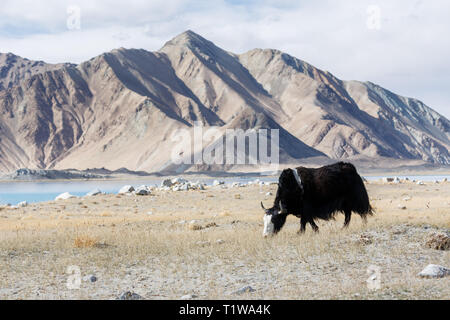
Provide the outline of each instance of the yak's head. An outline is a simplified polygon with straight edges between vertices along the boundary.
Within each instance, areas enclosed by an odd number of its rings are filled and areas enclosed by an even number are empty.
[[[303,190],[299,185],[291,169],[284,169],[279,178],[278,188],[273,207],[269,209],[264,208],[262,202],[261,205],[264,211],[264,229],[263,233],[264,237],[275,234],[280,231],[285,223],[288,214],[298,214],[300,209],[303,196]]]
[[[286,213],[276,205],[269,209],[266,209],[261,202],[261,206],[264,211],[264,225],[263,236],[265,237],[276,234],[280,231],[283,226],[285,222],[287,217],[287,213]]]

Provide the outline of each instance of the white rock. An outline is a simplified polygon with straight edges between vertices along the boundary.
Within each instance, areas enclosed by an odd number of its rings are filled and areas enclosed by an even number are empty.
[[[154,212],[151,211],[147,212],[147,215],[153,215],[153,213]]]
[[[135,191],[135,194],[138,195],[149,195],[150,193],[150,189],[149,187],[145,185],[140,185],[142,186],[137,187]]]
[[[72,195],[68,192],[64,192],[66,193],[63,193],[59,195],[54,199],[57,200],[65,200],[73,198],[77,198],[76,196]]]
[[[214,180],[212,185],[215,186],[223,185],[225,182],[220,180]]]
[[[86,196],[94,196],[102,194],[101,189],[100,191],[97,187],[97,189],[91,191],[86,194]]]
[[[221,239],[220,239],[216,240],[217,245],[218,244],[222,244],[226,242],[225,241]]]
[[[448,180],[449,179],[445,178],[441,181],[443,182],[447,182]]]
[[[395,181],[394,180],[394,179],[390,177],[383,177],[382,180],[383,183],[387,183]]]
[[[403,198],[403,201],[407,201],[411,200],[411,197],[409,196],[405,196],[407,197]]]
[[[450,275],[450,269],[439,265],[430,264],[418,274],[418,276],[426,278],[441,278]]]
[[[185,183],[180,186],[180,191],[188,191],[190,189],[190,185],[189,183]]]
[[[398,205],[398,208],[402,210],[406,210],[406,206],[400,205]]]
[[[120,189],[118,193],[121,194],[129,193],[135,191],[134,187],[130,185],[126,185],[124,186]]]
[[[24,207],[28,206],[28,205],[27,201],[23,201],[17,204],[19,205],[16,206],[20,207]]]
[[[172,184],[183,184],[188,182],[188,181],[180,177],[176,177],[178,178],[175,178],[171,180]]]
[[[271,196],[273,194],[271,192],[267,192],[266,195],[267,196]]]

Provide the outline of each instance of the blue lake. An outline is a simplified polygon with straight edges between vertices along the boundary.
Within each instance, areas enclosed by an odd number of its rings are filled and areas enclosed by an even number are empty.
[[[149,186],[160,185],[165,178],[157,178],[159,179],[119,180],[98,180],[76,181],[56,181],[34,182],[0,182],[0,204],[8,204],[15,205],[22,201],[26,201],[30,203],[54,200],[56,196],[64,192],[68,192],[77,196],[82,196],[91,191],[98,188],[103,192],[110,193],[117,193],[120,188],[125,185],[132,185],[136,187],[144,184]],[[258,179],[261,181],[269,182],[276,181],[278,177],[256,177],[237,177],[215,178],[194,178],[186,177],[187,180],[194,181],[200,181],[209,185],[215,180],[222,180],[229,185],[233,182],[239,182],[244,183]],[[450,179],[450,175],[434,175],[418,176],[410,175],[408,176],[398,176],[401,180],[407,177],[411,180],[433,181],[438,180],[440,181],[445,178]],[[364,176],[368,181],[380,180],[383,176]]]
[[[22,201],[26,201],[30,203],[54,200],[60,193],[68,192],[73,195],[82,196],[93,190],[98,189],[106,193],[117,193],[122,186],[127,185],[131,185],[135,187],[142,185],[153,186],[160,186],[161,182],[167,178],[160,178],[156,179],[122,180],[97,180],[75,181],[55,181],[33,182],[0,182],[0,204],[8,204],[15,205]],[[234,182],[239,182],[244,183],[258,179],[265,182],[276,181],[275,177],[253,177],[197,178],[184,177],[190,181],[199,181],[211,185],[214,180],[218,180],[225,181],[226,184]]]

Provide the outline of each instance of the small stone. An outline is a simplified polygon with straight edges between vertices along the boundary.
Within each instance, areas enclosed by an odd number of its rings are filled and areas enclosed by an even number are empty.
[[[383,177],[382,180],[383,183],[387,183],[395,181],[393,180],[395,179],[388,177]]]
[[[239,194],[235,194],[234,197],[236,199],[241,199],[241,195]]]
[[[268,192],[267,191],[266,196],[272,196],[272,192]]]
[[[408,201],[412,199],[410,196],[408,196],[404,198],[403,197],[403,201]]]
[[[94,275],[88,275],[84,277],[83,276],[83,281],[88,282],[92,282],[92,283],[97,281],[97,277]]]
[[[141,300],[144,298],[138,294],[137,294],[133,292],[128,291],[123,293],[116,299],[119,300]]]
[[[241,288],[234,292],[234,294],[239,294],[250,293],[256,291],[255,289],[254,289],[250,286],[245,286]]]
[[[398,208],[401,210],[406,210],[407,209],[406,206],[400,205],[398,205]]]
[[[416,184],[419,185],[423,185],[425,184],[421,181],[417,181]]]
[[[197,298],[198,296],[194,294],[188,294],[183,296],[179,299],[184,300],[188,300]]]
[[[145,214],[149,215],[153,215],[153,213],[154,212],[150,211]]]
[[[218,244],[222,244],[226,242],[225,241],[221,239],[220,239],[216,240],[217,245]]]
[[[441,233],[435,233],[431,235],[430,235],[426,243],[426,246],[433,249],[440,250],[450,250],[450,238],[447,234]]]
[[[424,278],[441,278],[450,275],[450,269],[447,268],[439,265],[430,264],[417,275]]]

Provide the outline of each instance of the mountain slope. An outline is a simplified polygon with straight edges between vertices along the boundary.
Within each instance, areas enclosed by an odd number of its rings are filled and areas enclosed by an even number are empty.
[[[293,163],[298,159],[322,156],[339,159],[351,159],[357,157],[389,157],[399,159],[421,159],[433,163],[450,164],[450,122],[418,100],[399,96],[370,82],[344,81],[303,61],[276,50],[257,49],[238,55],[226,51],[191,31],[187,31],[170,40],[157,52],[120,48],[93,58],[78,65],[68,64],[53,65],[30,61],[11,54],[0,54],[0,171],[11,171],[21,167],[58,169],[104,167],[112,170],[123,167],[134,170],[193,170],[197,169],[236,170],[235,166],[197,166],[172,164],[172,154],[181,144],[172,136],[179,132],[192,132],[196,123],[216,130],[215,138],[192,151],[198,153],[217,144],[224,136],[227,129],[278,129],[280,133],[280,162]]]

